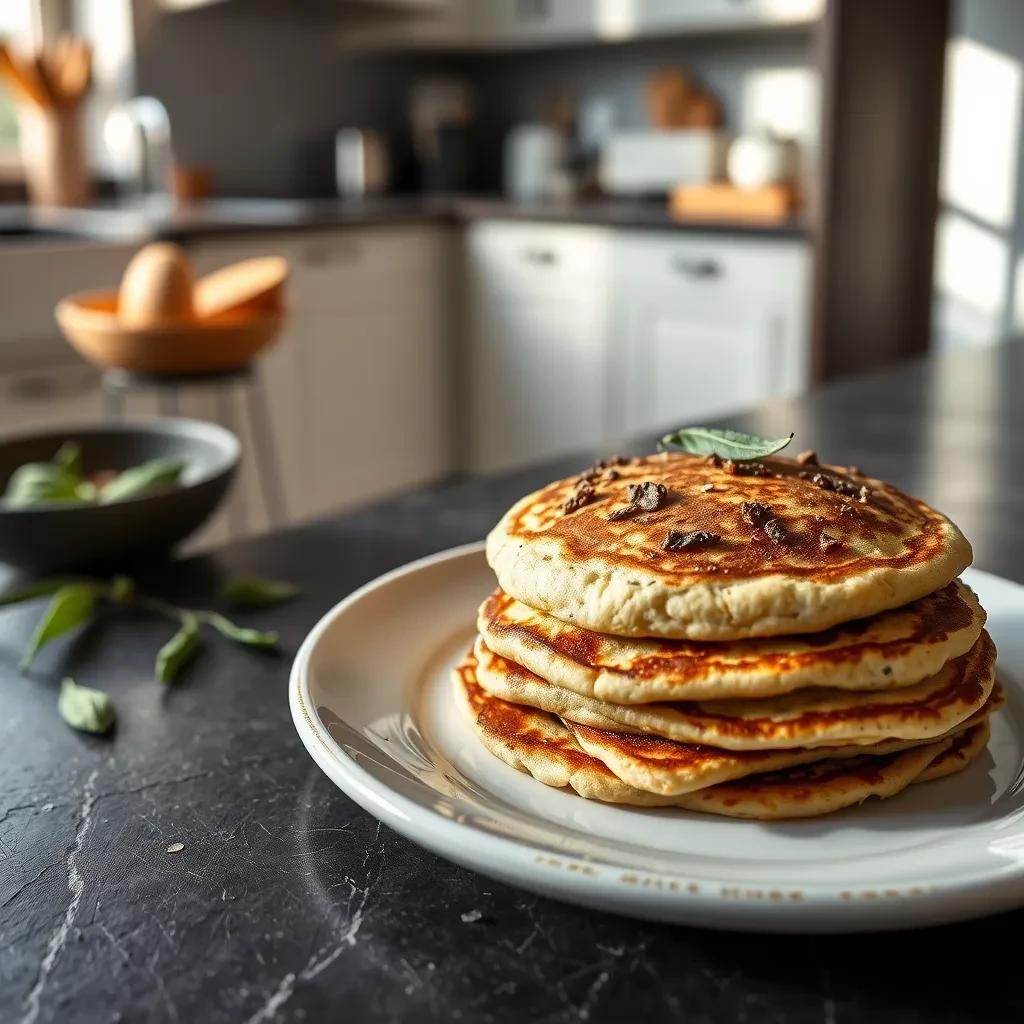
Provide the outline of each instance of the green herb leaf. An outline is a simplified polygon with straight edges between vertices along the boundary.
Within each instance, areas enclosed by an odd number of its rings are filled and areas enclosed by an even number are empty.
[[[54,463],[65,471],[81,480],[84,474],[83,469],[83,462],[81,446],[75,441],[66,441],[59,448],[53,460]]]
[[[132,578],[122,575],[117,575],[111,580],[108,593],[109,599],[116,604],[125,604],[132,600],[135,593],[135,584]]]
[[[81,478],[55,463],[27,463],[17,468],[10,478],[4,494],[5,503],[16,508],[59,502],[83,502],[87,499],[80,494]]]
[[[114,708],[108,696],[101,690],[79,685],[69,676],[62,680],[58,703],[58,711],[66,723],[76,730],[93,734],[105,734],[113,725],[116,717]]]
[[[770,439],[731,430],[719,430],[702,427],[691,427],[680,429],[661,438],[658,450],[676,449],[699,455],[714,455],[735,461],[745,461],[765,457],[780,451],[790,443],[793,437],[792,433],[785,438]]]
[[[222,590],[223,596],[234,605],[248,608],[267,607],[288,601],[301,593],[300,588],[291,582],[256,577],[236,576],[228,579],[224,584]]]
[[[82,581],[69,577],[59,577],[41,580],[5,594],[0,594],[0,607],[27,602],[45,596],[50,596],[63,587],[69,584]]]
[[[134,497],[146,492],[159,488],[169,487],[177,484],[186,465],[185,461],[160,457],[124,471],[100,489],[99,496],[100,503],[108,503]]]
[[[57,590],[39,623],[19,666],[22,669],[26,668],[40,649],[53,640],[88,620],[94,609],[96,597],[96,584],[80,583],[73,583],[63,586]]]
[[[227,638],[245,645],[267,649],[276,647],[278,640],[278,634],[275,630],[266,632],[239,626],[220,614],[212,612],[202,613],[202,619]]]
[[[156,675],[159,681],[166,683],[172,682],[182,668],[197,652],[199,645],[198,622],[193,614],[183,613],[181,628],[160,649],[156,658]]]

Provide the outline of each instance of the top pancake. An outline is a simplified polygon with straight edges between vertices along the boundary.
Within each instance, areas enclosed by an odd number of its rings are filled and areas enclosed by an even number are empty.
[[[946,586],[971,563],[971,548],[955,525],[929,506],[884,483],[840,467],[800,465],[789,459],[775,458],[735,466],[681,453],[638,458],[614,467],[614,479],[600,472],[591,475],[592,498],[571,512],[564,509],[580,478],[566,478],[527,496],[510,509],[487,538],[487,557],[503,590],[522,603],[589,630],[617,635],[717,640],[814,632],[900,606]],[[664,485],[668,492],[659,508],[610,519],[609,515],[628,506],[627,486],[647,482]],[[709,533],[679,550],[663,549],[669,531]]]

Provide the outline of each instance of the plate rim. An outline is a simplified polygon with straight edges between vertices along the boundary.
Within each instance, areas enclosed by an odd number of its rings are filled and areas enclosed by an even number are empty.
[[[335,741],[312,709],[309,668],[320,639],[347,611],[373,592],[403,578],[447,562],[480,556],[486,547],[482,540],[442,550],[389,570],[357,588],[329,609],[310,630],[295,655],[289,678],[289,704],[293,723],[308,754],[329,779],[366,811],[417,844],[477,872],[566,901],[645,918],[733,930],[842,932],[938,925],[1024,906],[1024,860],[995,876],[927,882],[901,890],[876,888],[857,891],[824,882],[767,889],[761,884],[744,887],[729,879],[690,878],[682,871],[669,876],[640,868],[626,868],[604,860],[583,860],[570,855],[553,856],[526,841],[504,837],[458,822],[394,790],[364,767]],[[971,573],[1024,589],[1020,583],[977,568]]]

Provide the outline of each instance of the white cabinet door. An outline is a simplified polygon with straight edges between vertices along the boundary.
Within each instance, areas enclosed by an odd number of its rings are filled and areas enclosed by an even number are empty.
[[[289,322],[279,344],[261,360],[276,451],[282,465],[289,519],[298,522],[435,478],[453,469],[451,272],[455,240],[445,227],[416,225],[254,236],[196,244],[191,251],[201,273],[251,255],[282,254],[292,268],[287,290]],[[261,526],[262,506],[254,471],[258,463],[250,449],[240,487],[251,510],[248,520]],[[247,428],[240,409],[235,409],[235,428]]]
[[[467,242],[468,294],[468,464],[473,471],[488,472],[599,445],[607,436],[607,348],[608,236],[598,228],[483,222],[469,226]]]
[[[694,235],[676,239],[637,234],[623,236],[616,248],[614,375],[624,386],[614,392],[616,424],[629,435],[696,423],[777,396],[799,393],[808,381],[808,302],[806,245],[800,240],[743,240]]]
[[[824,11],[824,0],[640,0],[630,8],[631,20],[638,32],[645,34],[692,31],[709,31],[811,22],[821,17]]]

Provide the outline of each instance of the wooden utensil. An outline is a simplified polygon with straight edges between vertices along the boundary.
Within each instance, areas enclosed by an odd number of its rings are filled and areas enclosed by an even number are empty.
[[[751,190],[742,190],[726,183],[705,185],[681,185],[672,190],[669,200],[669,208],[672,215],[683,220],[746,220],[758,222],[774,222],[784,220],[793,214],[798,204],[798,195],[791,185],[773,185]]]
[[[4,44],[0,43],[0,74],[19,102],[41,108],[49,106],[49,95],[32,62],[23,59]]]

